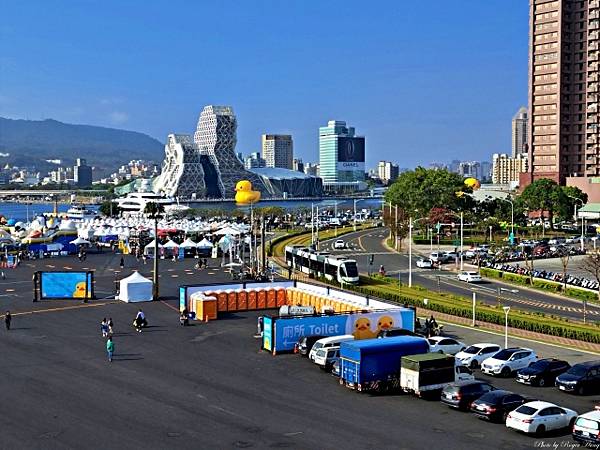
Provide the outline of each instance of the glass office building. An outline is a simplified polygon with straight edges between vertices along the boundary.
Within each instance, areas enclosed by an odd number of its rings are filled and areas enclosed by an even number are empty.
[[[346,121],[328,121],[328,126],[319,128],[320,176],[323,180],[324,188],[329,191],[352,191],[364,189],[365,185],[365,138],[356,136],[354,127],[346,127]]]

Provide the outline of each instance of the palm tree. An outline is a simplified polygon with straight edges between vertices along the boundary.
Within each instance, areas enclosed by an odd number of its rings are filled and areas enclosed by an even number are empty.
[[[155,238],[154,243],[154,251],[153,294],[153,300],[159,300],[159,288],[158,265],[158,220],[163,217],[164,211],[164,207],[161,203],[150,202],[145,205],[144,212],[149,218],[154,220],[154,234]]]

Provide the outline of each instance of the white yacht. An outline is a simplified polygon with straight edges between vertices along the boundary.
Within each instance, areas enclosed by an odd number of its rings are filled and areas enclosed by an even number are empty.
[[[68,218],[71,219],[82,220],[87,219],[91,219],[95,218],[98,214],[97,212],[82,205],[72,204],[70,208],[66,212]]]
[[[158,203],[166,206],[176,204],[173,199],[166,198],[154,192],[132,192],[115,200],[121,210],[131,212],[143,212],[148,203]]]

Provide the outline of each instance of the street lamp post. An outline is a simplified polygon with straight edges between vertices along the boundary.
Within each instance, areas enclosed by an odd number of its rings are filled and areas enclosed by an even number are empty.
[[[463,251],[463,244],[464,240],[463,231],[464,225],[463,216],[463,212],[461,212],[460,215],[460,269],[462,272],[464,268]]]
[[[510,306],[504,306],[503,308],[505,315],[505,348],[508,348],[508,315],[510,310]]]
[[[353,231],[356,231],[357,228],[356,223],[356,204],[358,200],[356,199],[354,199],[353,202],[353,212],[354,210],[353,219]]]
[[[514,239],[514,203],[512,200],[505,198],[499,197],[500,199],[509,203],[510,203],[511,207],[511,234],[513,241]]]
[[[472,295],[472,327],[475,327],[476,325],[476,292],[473,292]]]
[[[567,196],[575,200],[574,211],[575,209],[575,221],[577,224],[577,215],[578,211],[577,202],[581,202],[581,206],[584,207],[583,200],[573,196]],[[584,219],[582,215],[581,239],[581,242],[580,247],[583,252],[584,249]]]
[[[408,264],[409,264],[408,284],[409,288],[412,287],[412,222],[412,217],[410,217],[409,220],[409,260]]]

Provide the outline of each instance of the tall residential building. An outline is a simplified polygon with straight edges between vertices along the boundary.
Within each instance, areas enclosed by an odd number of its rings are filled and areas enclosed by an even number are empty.
[[[92,185],[92,167],[88,166],[85,159],[78,158],[76,161],[76,165],[73,170],[74,174],[74,183],[79,187],[88,187]]]
[[[530,0],[529,77],[529,120],[528,124],[530,173],[520,178],[523,186],[539,178],[550,178],[562,184],[576,185],[590,194],[600,192],[600,185],[592,185],[600,174],[600,159],[598,101],[600,25],[600,0]]]
[[[262,137],[262,155],[266,162],[266,167],[275,167],[289,169],[293,169],[293,141],[291,135],[263,134]]]
[[[526,107],[521,107],[513,118],[512,121],[512,157],[515,158],[519,154],[528,152],[528,138],[527,129],[528,113]]]
[[[505,154],[493,154],[492,173],[492,183],[497,184],[504,184],[519,183],[520,175],[528,170],[527,156],[523,154],[518,154],[516,158],[512,158]]]
[[[385,183],[387,184],[393,181],[398,178],[399,172],[399,166],[388,161],[379,161],[377,169],[377,177]]]
[[[457,173],[462,176],[466,178],[472,177],[480,180],[482,179],[481,163],[477,161],[461,161],[458,166]]]
[[[261,157],[261,153],[259,152],[254,152],[250,154],[250,156],[245,159],[245,168],[248,170],[258,168],[262,168],[266,167],[266,161]]]
[[[346,122],[331,120],[326,127],[319,127],[320,174],[323,180],[324,188],[330,190],[355,190],[364,188],[365,169],[365,138],[356,136],[354,127],[346,127]]]
[[[487,181],[491,180],[492,170],[492,163],[488,161],[482,161],[481,164],[481,177],[480,181],[484,182]]]

